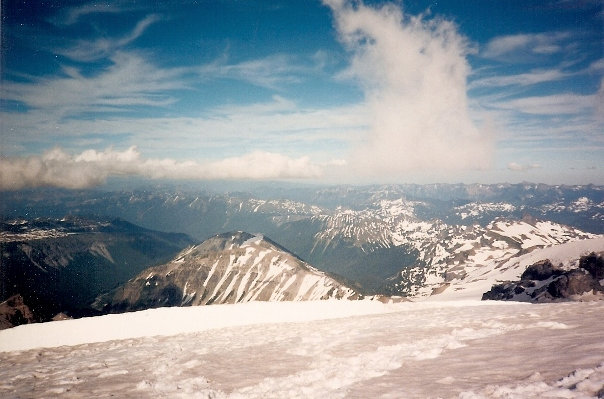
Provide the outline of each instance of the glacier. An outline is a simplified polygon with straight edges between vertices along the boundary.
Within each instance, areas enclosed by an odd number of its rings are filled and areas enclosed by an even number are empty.
[[[604,394],[604,301],[536,304],[462,300],[458,301],[382,303],[377,301],[328,301],[301,302],[256,302],[195,307],[151,309],[145,311],[21,326],[0,332],[0,396],[8,398],[40,398],[53,397],[78,398],[118,396],[124,398],[157,397],[186,398],[552,398],[589,398]]]

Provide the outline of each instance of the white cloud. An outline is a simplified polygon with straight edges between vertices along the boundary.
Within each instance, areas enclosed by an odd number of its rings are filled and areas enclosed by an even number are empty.
[[[563,79],[570,75],[558,69],[538,69],[525,73],[513,75],[497,76],[476,79],[471,82],[469,86],[470,89],[489,87],[525,86],[533,85],[539,83],[555,81]]]
[[[155,179],[161,178],[174,179],[277,179],[316,178],[322,176],[322,167],[312,163],[308,157],[292,158],[280,154],[256,151],[239,157],[234,157],[212,162],[176,161],[172,159],[144,159],[134,146],[124,151],[109,149],[103,151],[87,150],[77,155],[72,155],[59,148],[55,148],[46,152],[42,155],[23,158],[0,158],[0,190],[15,190],[29,187],[50,186],[74,189],[91,187],[101,184],[110,176],[140,176]]]
[[[224,78],[245,81],[254,85],[278,90],[287,84],[300,83],[303,79],[307,79],[309,75],[317,73],[323,66],[323,61],[314,55],[308,58],[300,57],[295,57],[284,54],[275,54],[262,58],[248,60],[237,63],[228,63],[225,56],[216,61],[199,67],[199,74],[202,79],[207,79]]]
[[[604,122],[604,77],[602,77],[600,81],[600,85],[598,91],[595,96],[596,108],[595,110],[597,119],[602,122]]]
[[[149,15],[138,22],[131,32],[120,38],[100,38],[92,41],[88,40],[80,40],[73,46],[69,48],[57,50],[57,53],[68,57],[74,60],[82,62],[88,62],[107,57],[113,54],[121,48],[131,43],[140,37],[150,25],[160,20],[159,16],[155,15]]]
[[[357,174],[380,178],[404,178],[409,171],[443,171],[488,167],[491,159],[492,144],[488,135],[480,133],[469,115],[466,81],[470,68],[465,56],[472,50],[469,44],[457,31],[453,23],[440,19],[429,19],[404,15],[398,6],[389,4],[376,8],[340,0],[325,0],[333,12],[340,39],[352,53],[352,64],[343,75],[358,80],[365,93],[366,105],[371,116],[371,125],[367,135],[358,143],[348,162]]]
[[[550,33],[524,34],[520,34],[501,36],[496,37],[489,41],[481,53],[482,57],[506,61],[504,60],[516,59],[516,57],[525,58],[528,54],[541,55],[549,55],[561,52],[565,49],[564,42],[573,36],[568,32],[552,32]]]
[[[527,97],[504,101],[497,102],[493,104],[496,108],[511,110],[521,113],[539,115],[575,115],[587,112],[594,112],[598,104],[598,95],[582,95],[565,93],[554,95]]]
[[[87,16],[91,14],[110,13],[112,14],[121,13],[126,10],[133,8],[134,4],[129,4],[126,8],[122,1],[115,1],[110,3],[98,3],[96,2],[75,7],[66,8],[64,12],[60,13],[58,17],[52,20],[52,22],[58,25],[71,25],[79,22],[80,18]]]
[[[31,82],[3,82],[2,99],[24,103],[27,107],[40,110],[46,114],[61,117],[72,117],[87,112],[113,111],[120,112],[130,106],[164,106],[175,101],[167,92],[185,88],[182,76],[185,71],[181,69],[161,69],[157,68],[138,55],[124,52],[117,52],[111,57],[112,65],[98,75],[84,76],[77,68],[67,67],[63,69],[64,77],[40,77]]]
[[[604,73],[604,58],[600,58],[589,65],[587,71],[591,73]]]
[[[512,171],[518,172],[522,172],[527,171],[533,169],[540,169],[541,167],[539,163],[522,164],[514,162],[510,162],[509,164],[508,162],[507,168]]]
[[[361,106],[355,105],[326,108],[305,108],[286,98],[275,96],[271,101],[241,105],[224,105],[207,109],[204,115],[192,116],[140,117],[115,114],[100,115],[93,119],[63,119],[43,109],[25,114],[0,112],[0,116],[7,134],[3,138],[3,149],[33,146],[50,147],[57,144],[68,146],[69,151],[82,151],[91,140],[97,141],[97,148],[103,148],[118,140],[125,146],[136,145],[144,153],[159,157],[174,157],[203,158],[224,156],[238,156],[242,153],[260,150],[282,153],[286,152],[290,156],[312,155],[313,159],[323,162],[334,157],[343,158],[351,140],[361,135],[368,123],[367,111]]]
[[[482,55],[488,58],[493,58],[516,51],[529,45],[533,36],[524,34],[519,34],[515,35],[501,36],[493,39],[488,43]]]

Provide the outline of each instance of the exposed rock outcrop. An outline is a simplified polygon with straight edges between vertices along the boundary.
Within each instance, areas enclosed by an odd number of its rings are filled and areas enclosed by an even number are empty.
[[[565,273],[557,279],[551,282],[547,287],[547,292],[551,297],[552,299],[561,298],[565,299],[591,292],[603,291],[602,287],[597,280],[594,279],[592,275],[585,270],[581,269],[575,269]]]
[[[0,303],[0,330],[9,328],[23,324],[27,324],[35,322],[34,316],[29,307],[25,304],[22,295],[17,294]]]
[[[98,314],[90,308],[90,303],[99,295],[127,281],[149,266],[164,262],[172,258],[184,248],[192,244],[192,240],[186,235],[153,231],[120,220],[90,219],[70,217],[59,219],[40,218],[29,220],[0,221],[0,303],[17,294],[21,295],[37,321],[50,321],[57,313],[64,312],[74,317],[88,316]]]
[[[521,281],[507,282],[494,285],[491,290],[483,294],[482,300],[512,300],[538,302],[549,302],[565,300],[575,300],[604,299],[604,288],[602,284],[604,273],[604,259],[601,255],[593,254],[581,257],[578,268],[566,270],[553,266],[549,260],[543,260],[529,266],[521,276]]]
[[[553,266],[549,259],[545,259],[527,267],[527,269],[522,273],[521,277],[521,281],[528,280],[540,280],[540,281],[548,279],[552,277],[559,276],[563,274],[564,270],[560,268]]]
[[[591,254],[581,258],[579,267],[589,272],[595,279],[599,281],[604,279],[604,257],[594,254],[596,253],[591,253]]]

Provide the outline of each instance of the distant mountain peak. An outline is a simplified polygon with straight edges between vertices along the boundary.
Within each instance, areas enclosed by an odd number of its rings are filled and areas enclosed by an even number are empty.
[[[330,299],[356,299],[360,297],[358,293],[308,264],[262,235],[238,231],[216,235],[195,246],[189,247],[167,263],[144,270],[136,277],[109,294],[98,298],[94,307],[112,312],[135,310],[165,306],[180,306],[246,302],[251,301],[296,301]]]

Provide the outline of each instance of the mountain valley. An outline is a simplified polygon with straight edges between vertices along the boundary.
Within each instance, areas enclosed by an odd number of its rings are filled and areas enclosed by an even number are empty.
[[[306,187],[271,186],[229,193],[161,188],[127,191],[73,191],[42,189],[28,192],[3,192],[1,202],[4,219],[2,230],[2,301],[19,293],[39,320],[48,320],[61,311],[77,315],[144,309],[150,307],[192,305],[260,300],[358,297],[377,294],[422,298],[479,298],[495,284],[518,279],[529,263],[524,259],[543,260],[552,248],[562,248],[567,255],[558,262],[575,265],[583,254],[604,252],[604,188],[597,186],[554,186],[521,184],[517,185],[418,185]],[[312,282],[317,288],[300,292]]]
[[[59,219],[35,219],[30,221],[22,219],[1,222],[0,243],[1,260],[0,269],[0,303],[15,295],[20,295],[22,302],[33,312],[33,321],[48,321],[60,312],[66,312],[74,316],[91,315],[90,304],[96,296],[124,282],[148,266],[167,260],[186,246],[192,243],[190,238],[183,234],[158,232],[142,228],[121,220],[86,219],[77,217]]]

